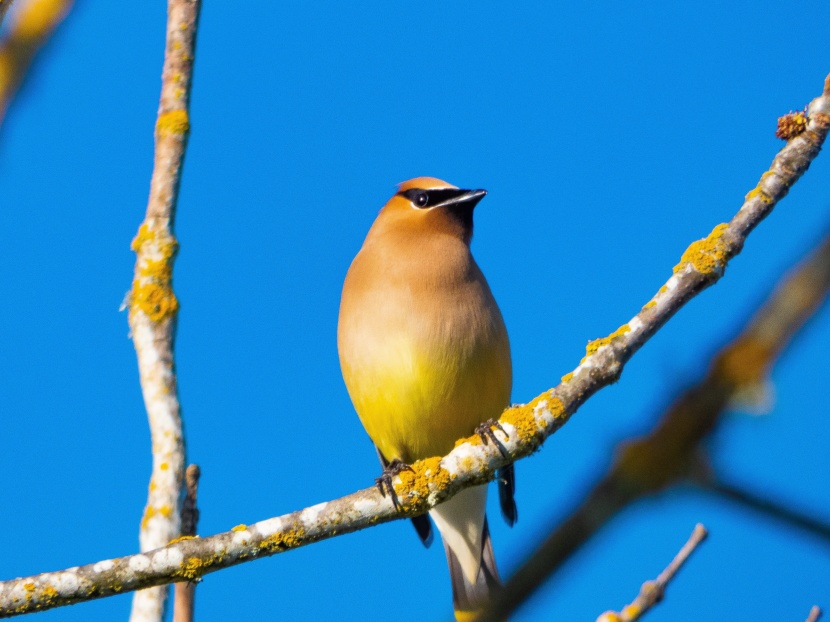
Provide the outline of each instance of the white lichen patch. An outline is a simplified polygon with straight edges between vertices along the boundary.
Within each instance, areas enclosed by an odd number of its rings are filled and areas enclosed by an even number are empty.
[[[677,288],[678,284],[680,280],[679,275],[682,273],[674,273],[665,284],[666,290],[671,291]],[[687,265],[684,269],[684,271],[689,269]]]
[[[79,583],[78,575],[74,572],[63,571],[65,572],[58,573],[54,582],[55,589],[60,593],[71,593],[77,590]]]
[[[356,501],[353,506],[355,511],[363,515],[376,513],[380,505],[371,499],[363,498]]]
[[[249,540],[251,539],[251,532],[246,529],[241,531],[234,531],[232,538],[232,545],[237,547],[247,545]]]
[[[180,566],[184,558],[183,554],[178,547],[169,547],[160,550],[152,556],[152,566],[154,571],[159,572],[165,572]]]
[[[252,529],[256,529],[262,537],[268,537],[280,531],[282,527],[282,523],[281,519],[277,517],[258,522],[251,526]]]
[[[546,399],[535,406],[533,412],[534,417],[538,424],[546,426],[551,425],[554,421],[555,418],[549,407]]]
[[[134,556],[130,558],[129,563],[129,567],[131,571],[136,572],[145,572],[151,567],[151,563],[148,557],[139,554]]]
[[[222,538],[218,538],[213,541],[213,552],[218,555],[224,555],[227,551],[228,545],[226,541]]]
[[[636,316],[630,320],[628,324],[630,331],[628,332],[636,332],[640,331],[643,327],[643,321],[638,317]]]
[[[327,501],[310,507],[303,510],[300,515],[300,521],[308,528],[315,526],[317,524],[317,520],[321,512],[325,509],[328,504]]]
[[[93,565],[93,571],[96,573],[106,572],[111,570],[114,566],[114,562],[111,560],[104,560],[97,563]]]
[[[449,473],[451,477],[460,475],[478,466],[482,459],[480,453],[479,446],[475,446],[469,443],[463,443],[458,446],[447,456],[441,462],[441,467]]]

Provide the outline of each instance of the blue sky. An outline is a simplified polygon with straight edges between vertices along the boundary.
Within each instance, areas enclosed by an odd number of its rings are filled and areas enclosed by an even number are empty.
[[[192,131],[175,228],[181,247],[173,281],[181,303],[176,357],[190,460],[202,466],[200,534],[206,535],[288,512],[369,486],[379,470],[374,451],[351,407],[338,367],[335,336],[341,282],[373,219],[399,181],[426,174],[490,192],[477,209],[473,250],[502,308],[513,343],[515,403],[531,400],[578,364],[587,341],[608,334],[630,318],[664,282],[686,246],[732,216],[782,144],[774,136],[776,118],[817,96],[830,67],[825,41],[830,5],[824,0],[798,4],[700,1],[639,8],[629,3],[277,3],[253,0],[243,4],[206,2],[201,19],[192,105]],[[125,314],[117,311],[131,281],[134,258],[129,246],[146,208],[166,16],[164,3],[117,3],[81,0],[39,61],[0,133],[0,256],[5,304],[1,305],[0,394],[3,427],[0,579],[54,570],[134,552],[150,469],[149,436]],[[804,619],[813,603],[830,609],[828,545],[691,490],[678,490],[630,508],[590,543],[515,619],[589,620],[626,602],[671,559],[698,521],[707,525],[712,537],[683,571],[649,620]],[[493,508],[492,537],[503,574],[508,574],[607,463],[614,442],[647,428],[671,397],[699,375],[711,355],[738,327],[780,274],[830,229],[830,161],[825,153],[749,241],[720,283],[690,303],[630,362],[620,382],[595,397],[535,455],[517,464],[519,523],[508,531]],[[407,523],[399,521],[208,576],[196,592],[200,620],[449,619],[450,587],[441,546],[425,552]],[[711,444],[716,466],[724,476],[802,510],[830,519],[827,351],[830,317],[826,308],[799,337],[775,369],[776,407],[768,417],[730,416]],[[42,620],[126,619],[129,595],[40,614]]]

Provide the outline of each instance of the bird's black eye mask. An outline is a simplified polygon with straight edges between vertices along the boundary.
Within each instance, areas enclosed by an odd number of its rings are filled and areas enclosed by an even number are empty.
[[[426,190],[414,188],[397,193],[400,196],[407,198],[416,207],[420,209],[425,209],[439,205],[468,193],[468,190],[449,188]]]

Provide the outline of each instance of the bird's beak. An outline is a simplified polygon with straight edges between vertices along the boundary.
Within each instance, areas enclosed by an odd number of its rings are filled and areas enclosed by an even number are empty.
[[[486,190],[480,189],[474,190],[460,190],[458,194],[433,207],[464,207],[471,209],[487,194]]]

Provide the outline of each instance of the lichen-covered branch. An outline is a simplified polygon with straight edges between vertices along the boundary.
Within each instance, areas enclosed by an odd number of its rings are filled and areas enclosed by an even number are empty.
[[[50,38],[56,27],[62,22],[72,6],[74,0],[25,0],[18,8],[6,35],[0,43],[0,125],[2,125],[8,107],[23,81],[37,53]],[[6,12],[11,5],[11,0],[0,0],[0,25]]]
[[[669,280],[630,322],[606,338],[590,343],[584,361],[555,388],[545,392],[529,403],[507,409],[499,420],[505,431],[494,431],[502,446],[484,445],[478,435],[459,441],[450,455],[420,460],[393,480],[401,506],[399,510],[374,487],[295,512],[205,538],[182,539],[157,550],[71,569],[0,583],[0,618],[181,580],[192,580],[220,569],[407,516],[421,514],[467,487],[493,480],[497,469],[536,450],[546,438],[563,426],[583,402],[596,392],[618,379],[625,363],[669,319],[696,294],[719,279],[729,260],[740,251],[748,233],[763,219],[803,173],[820,150],[830,126],[830,76],[823,95],[810,103],[807,130],[790,140],[730,223],[718,226],[709,237],[690,246]]]
[[[174,362],[174,340],[178,302],[172,288],[172,271],[177,245],[173,232],[176,205],[189,129],[188,110],[200,0],[169,0],[166,43],[159,108],[155,131],[155,158],[146,216],[131,246],[137,255],[133,284],[129,297],[129,322],[137,355],[142,391],[151,431],[153,463],[147,502],[140,526],[140,544],[142,552],[157,549],[180,534],[180,503],[184,476],[185,452]],[[162,618],[166,593],[165,588],[140,592],[133,598],[131,622],[158,622]]]
[[[648,611],[662,600],[667,586],[698,546],[709,534],[702,524],[697,524],[691,536],[666,569],[653,581],[648,581],[643,584],[639,593],[635,600],[618,612],[609,611],[602,614],[597,618],[597,622],[636,622]]]

